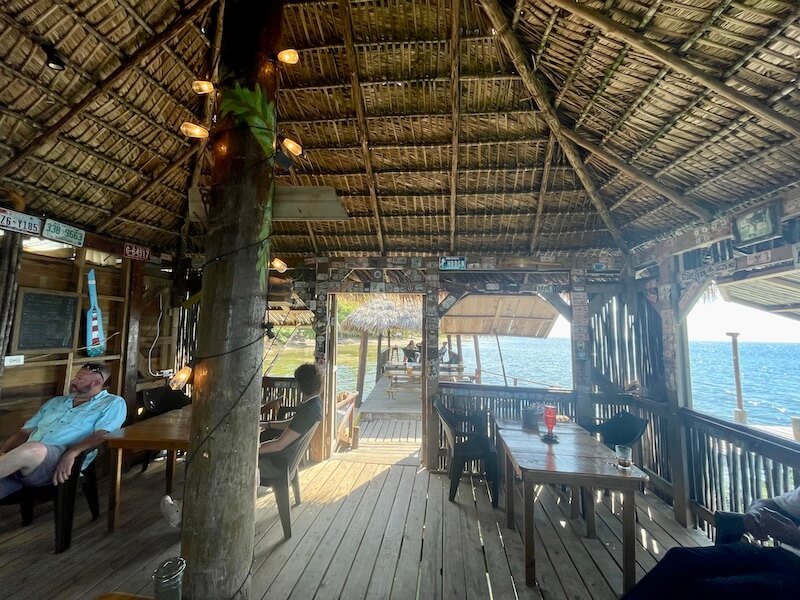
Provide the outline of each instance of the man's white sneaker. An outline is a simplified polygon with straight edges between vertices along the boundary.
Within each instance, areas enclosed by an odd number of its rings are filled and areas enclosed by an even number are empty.
[[[170,495],[165,495],[162,499],[160,505],[162,513],[165,518],[171,527],[180,527],[182,514],[182,502],[173,500]]]

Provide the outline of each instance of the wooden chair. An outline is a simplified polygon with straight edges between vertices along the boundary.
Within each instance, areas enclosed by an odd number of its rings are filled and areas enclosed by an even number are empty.
[[[484,461],[484,470],[491,487],[492,499],[492,506],[497,509],[499,480],[497,465],[497,452],[488,435],[485,415],[458,414],[447,408],[438,399],[433,403],[439,416],[447,440],[448,450],[448,471],[450,482],[449,500],[454,501],[462,472],[467,461],[480,460]],[[459,427],[460,422],[471,425],[473,431],[466,431]]]
[[[86,456],[90,451],[86,451],[76,458],[71,474],[67,481],[56,486],[48,485],[40,487],[26,487],[0,500],[0,504],[6,505],[19,504],[23,527],[29,525],[34,521],[34,508],[37,503],[54,502],[55,539],[55,554],[63,552],[69,548],[71,543],[75,504],[78,485],[81,485],[92,515],[92,522],[99,517],[99,502],[95,466],[94,460],[82,473],[80,469]]]
[[[298,473],[298,467],[308,448],[319,423],[317,423],[304,435],[282,451],[272,454],[270,459],[281,465],[285,466],[285,471],[275,478],[261,478],[262,485],[271,486],[274,491],[285,539],[291,538],[291,510],[289,502],[289,487],[291,483],[296,506],[301,503],[301,498]]]

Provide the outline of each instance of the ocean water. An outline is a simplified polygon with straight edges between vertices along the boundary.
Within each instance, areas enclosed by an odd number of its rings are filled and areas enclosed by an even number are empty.
[[[739,342],[739,350],[744,404],[748,414],[748,422],[755,424],[790,425],[790,416],[800,416],[800,371],[797,367],[800,356],[800,344]],[[500,337],[500,345],[509,385],[513,385],[513,377],[524,379],[518,385],[571,387],[571,364],[569,339],[563,338],[536,339]],[[697,410],[732,421],[736,400],[730,342],[716,342],[694,341],[690,343],[693,401],[693,407]],[[503,385],[502,372],[497,343],[494,337],[479,337],[483,383]],[[345,360],[340,361],[337,371],[338,390],[355,390],[356,378],[356,361]],[[463,345],[465,370],[472,373],[475,368],[475,356],[472,338],[466,338]],[[365,397],[373,387],[375,378],[374,345],[367,369]]]

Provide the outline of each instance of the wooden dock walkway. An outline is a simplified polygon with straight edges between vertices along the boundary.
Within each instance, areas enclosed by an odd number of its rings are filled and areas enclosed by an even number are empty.
[[[274,599],[476,599],[611,599],[621,592],[621,526],[618,496],[596,497],[598,539],[585,539],[583,522],[571,520],[566,499],[549,487],[541,488],[536,512],[537,560],[540,589],[526,588],[520,534],[506,528],[504,512],[492,509],[485,484],[478,478],[463,478],[455,504],[447,501],[447,477],[420,469],[418,458],[402,453],[418,445],[418,432],[406,421],[388,421],[366,429],[361,449],[336,455],[336,459],[307,467],[301,474],[303,503],[292,509],[293,537],[285,542],[272,495],[258,500],[252,598]],[[53,534],[52,513],[40,514],[32,527],[19,528],[18,514],[10,507],[0,507],[0,578],[4,600],[35,598],[87,600],[110,591],[152,594],[151,573],[163,559],[180,554],[180,532],[165,525],[157,508],[163,489],[164,466],[158,465],[141,474],[135,468],[124,476],[125,503],[117,533],[107,534],[104,517],[92,524],[83,498],[79,496],[72,549],[59,556],[52,555]],[[639,577],[653,566],[669,547],[711,543],[697,531],[685,530],[672,519],[670,508],[650,494],[638,496],[637,564]],[[401,451],[395,460],[380,448],[389,444]],[[101,480],[101,493],[107,492],[109,482]]]
[[[404,382],[392,386],[390,377],[384,375],[378,382],[362,404],[360,411],[361,419],[365,421],[369,420],[393,418],[400,419],[421,419],[421,383]]]

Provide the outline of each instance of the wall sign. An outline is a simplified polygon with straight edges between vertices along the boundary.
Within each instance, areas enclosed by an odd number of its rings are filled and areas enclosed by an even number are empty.
[[[61,223],[51,219],[46,219],[42,233],[42,237],[78,247],[83,247],[85,239],[85,233],[82,229]]]
[[[149,261],[151,254],[150,248],[128,243],[126,243],[124,247],[124,257],[129,259],[143,261]]]
[[[458,271],[467,269],[467,262],[466,257],[462,256],[457,257],[443,256],[439,258],[439,270],[444,271]]]
[[[42,220],[37,217],[0,207],[0,229],[21,233],[39,235],[42,230]]]

